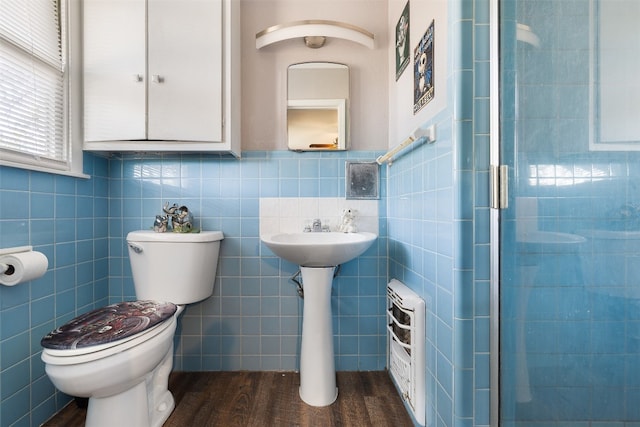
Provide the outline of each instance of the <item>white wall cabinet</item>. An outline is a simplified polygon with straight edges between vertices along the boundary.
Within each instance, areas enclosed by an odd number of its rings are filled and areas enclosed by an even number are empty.
[[[84,43],[83,54],[85,151],[173,151],[228,152],[240,156],[240,81],[240,41],[239,2],[232,0],[84,0]]]

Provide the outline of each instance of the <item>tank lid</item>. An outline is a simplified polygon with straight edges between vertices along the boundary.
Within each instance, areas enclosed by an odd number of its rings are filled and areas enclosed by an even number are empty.
[[[159,233],[152,230],[140,230],[128,233],[127,237],[127,241],[132,242],[180,242],[184,243],[193,242],[210,242],[222,240],[224,237],[222,231],[202,231],[198,233],[177,233],[171,232]]]

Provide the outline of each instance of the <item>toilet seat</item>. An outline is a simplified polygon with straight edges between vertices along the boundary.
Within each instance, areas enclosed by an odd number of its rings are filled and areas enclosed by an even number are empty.
[[[87,313],[76,318],[46,335],[41,342],[43,347],[42,359],[47,363],[62,365],[87,362],[105,357],[126,350],[152,338],[171,326],[176,324],[176,312],[182,311],[174,304],[151,301],[134,301],[110,305]]]

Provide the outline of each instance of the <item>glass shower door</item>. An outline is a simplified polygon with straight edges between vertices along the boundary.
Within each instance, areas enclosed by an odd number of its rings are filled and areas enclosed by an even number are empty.
[[[509,166],[509,207],[500,211],[499,331],[500,426],[636,427],[640,425],[640,150],[640,113],[638,75],[640,68],[640,37],[635,29],[640,16],[640,2],[623,0],[568,0],[544,1],[518,0],[499,2],[500,40],[500,162]]]

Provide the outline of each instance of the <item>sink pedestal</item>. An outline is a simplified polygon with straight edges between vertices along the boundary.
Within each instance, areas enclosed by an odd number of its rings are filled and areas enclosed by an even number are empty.
[[[301,271],[304,288],[303,324],[302,328],[299,395],[304,402],[312,406],[326,406],[331,404],[336,400],[338,393],[336,382],[333,343],[331,304],[331,290],[335,267],[301,267]]]

